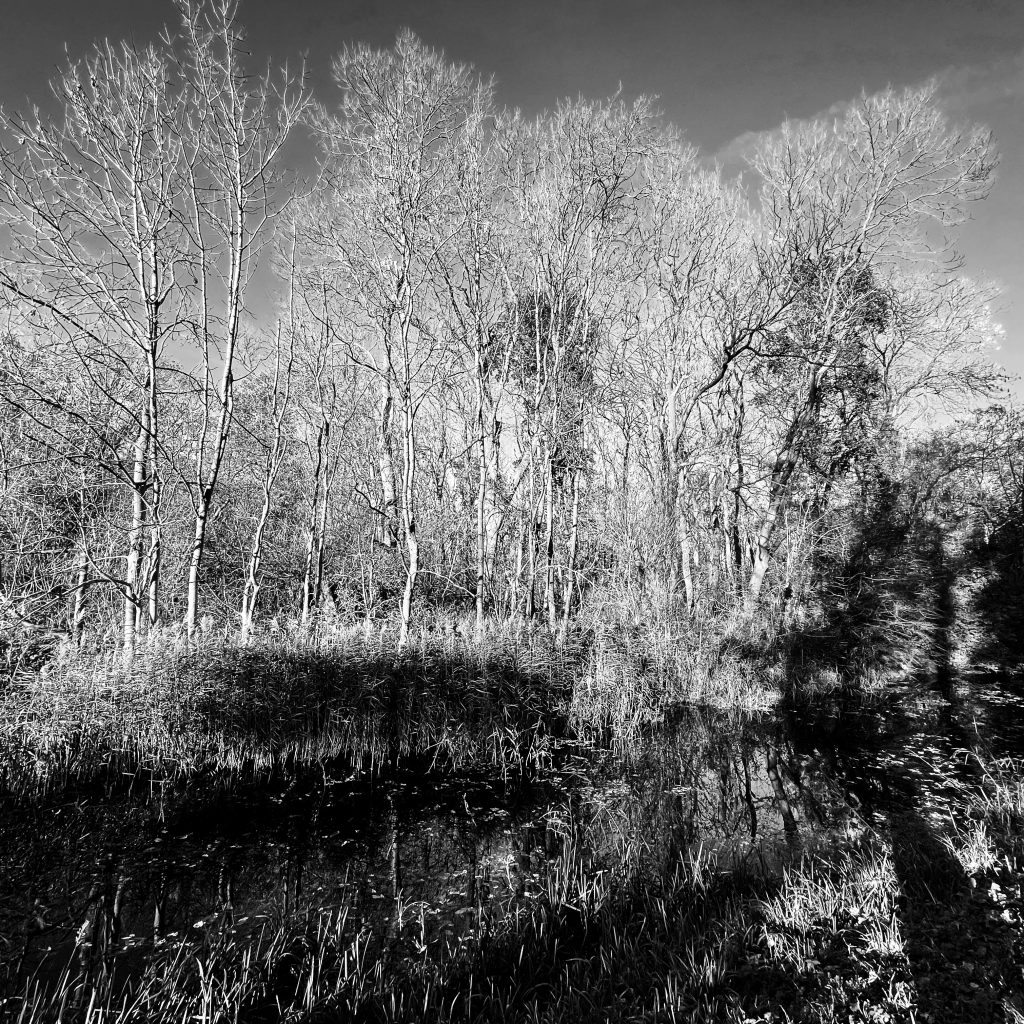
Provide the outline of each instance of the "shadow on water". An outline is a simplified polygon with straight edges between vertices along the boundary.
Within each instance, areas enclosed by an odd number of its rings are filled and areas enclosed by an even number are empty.
[[[907,953],[918,994],[918,1009],[923,1019],[1004,1022],[1007,1004],[1018,1001],[1022,989],[1014,929],[1003,919],[1002,908],[985,887],[978,887],[937,827],[942,822],[943,810],[950,819],[957,815],[954,803],[943,808],[933,794],[926,791],[917,777],[907,777],[899,806],[891,801],[888,819],[895,865],[903,894],[903,915],[907,936]],[[979,729],[976,705],[966,699],[970,693],[951,665],[955,611],[953,592],[954,572],[943,557],[941,538],[935,538],[938,551],[934,689],[941,698],[936,707],[936,730],[954,748],[961,767],[960,783],[982,793],[989,783],[981,767],[992,754]],[[978,828],[978,822],[969,819],[952,822],[962,835]]]
[[[667,728],[601,745],[581,743],[538,718],[528,736],[511,725],[513,711],[494,705],[495,719],[477,708],[474,737],[483,756],[439,763],[430,747],[417,748],[411,722],[384,722],[408,714],[408,703],[376,710],[374,754],[355,746],[345,755],[304,761],[295,756],[232,770],[210,767],[190,775],[167,774],[119,760],[87,776],[0,796],[0,858],[7,884],[0,908],[7,990],[16,989],[30,975],[78,960],[83,970],[131,972],[148,951],[170,941],[196,941],[225,930],[244,935],[266,924],[342,910],[377,935],[428,944],[469,938],[505,919],[517,904],[545,892],[552,863],[565,861],[568,843],[583,873],[616,873],[627,860],[652,876],[669,873],[696,849],[761,872],[775,869],[820,832],[842,829],[848,811],[823,776],[806,781],[777,724],[745,716],[683,711]],[[503,728],[517,752],[497,756],[493,738]]]
[[[997,890],[978,886],[963,860],[954,851],[954,844],[971,851],[964,838],[985,834],[963,794],[985,792],[992,784],[981,766],[1003,755],[1019,756],[1022,748],[1019,699],[1007,679],[986,675],[972,679],[957,675],[950,661],[954,623],[953,573],[941,560],[941,548],[935,558],[935,623],[929,673],[906,684],[874,709],[817,715],[807,708],[790,720],[796,745],[820,757],[849,804],[887,840],[900,892],[899,913],[918,1020],[933,1021],[1007,1021],[1007,1006],[1022,1006],[1019,935],[1006,918]],[[949,843],[950,836],[960,836],[960,844]],[[1016,712],[1005,722],[1009,706]],[[981,846],[978,857],[989,853]]]
[[[487,972],[455,980],[443,998],[483,1021],[499,999],[579,988],[581,1000],[601,976],[619,999],[651,997],[649,978],[629,957],[663,958],[690,979],[687,994],[657,993],[662,1009],[715,1017],[737,1002],[760,1013],[777,1004],[798,1020],[823,990],[812,989],[800,961],[771,960],[764,944],[793,942],[786,925],[736,917],[737,895],[747,892],[767,906],[786,891],[783,869],[847,842],[868,824],[885,837],[901,894],[897,911],[918,1008],[938,1021],[955,1006],[968,1020],[994,1020],[1012,980],[981,973],[969,956],[984,945],[986,962],[1012,963],[1014,935],[944,841],[943,821],[963,787],[981,785],[974,761],[958,754],[985,747],[974,719],[989,713],[944,667],[930,696],[913,686],[887,704],[866,708],[844,693],[831,702],[754,715],[684,708],[656,728],[581,736],[549,708],[559,673],[540,665],[523,672],[435,656],[398,664],[388,659],[348,668],[343,675],[326,663],[278,662],[272,674],[246,663],[225,664],[218,687],[196,686],[182,713],[209,748],[189,766],[144,756],[143,744],[99,757],[91,771],[21,773],[0,795],[0,986],[15,998],[33,977],[43,985],[71,963],[81,976],[131,984],[152,958],[229,942],[257,947],[269,928],[293,927],[307,948],[312,921],[337,920],[349,946],[424,965],[427,952],[478,949]],[[297,983],[291,947],[278,950],[267,990],[285,1000]],[[799,955],[844,970],[843,951],[815,948]],[[704,935],[720,960],[701,961],[693,937]],[[615,891],[616,916],[604,912],[597,896]]]

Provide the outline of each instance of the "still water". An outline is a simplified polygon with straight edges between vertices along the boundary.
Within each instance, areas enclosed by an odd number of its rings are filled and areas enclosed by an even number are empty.
[[[242,936],[267,924],[342,909],[378,933],[458,943],[544,885],[545,867],[572,847],[574,860],[590,872],[613,872],[626,856],[660,872],[684,858],[715,856],[720,866],[766,871],[873,820],[910,809],[924,820],[947,813],[954,788],[972,781],[978,756],[997,757],[1024,752],[1024,718],[1020,691],[1009,679],[988,675],[938,692],[914,686],[872,707],[832,702],[751,715],[687,708],[663,724],[622,735],[559,728],[536,741],[527,769],[511,772],[494,763],[442,772],[426,755],[367,761],[343,755],[177,776],[114,760],[73,784],[54,779],[0,793],[0,981],[7,994],[74,961],[130,972],[153,947],[231,932]]]

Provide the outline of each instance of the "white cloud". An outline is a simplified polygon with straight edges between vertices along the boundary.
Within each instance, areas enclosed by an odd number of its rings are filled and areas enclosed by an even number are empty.
[[[1024,98],[1024,50],[1008,58],[1001,58],[988,63],[948,68],[936,76],[939,84],[939,98],[951,116],[973,114],[988,105],[1002,100]]]
[[[808,118],[791,118],[769,129],[742,133],[713,154],[711,160],[721,165],[726,172],[741,170],[747,157],[751,156],[762,142],[769,140],[780,132],[783,123],[788,123],[795,126],[809,124],[822,120],[829,120],[843,116],[852,100],[837,102]]]
[[[928,81],[935,81],[938,86],[937,99],[950,117],[984,121],[988,119],[987,108],[1004,100],[1024,100],[1024,49],[1011,57],[1000,58],[987,63],[947,67],[917,85],[923,85]],[[769,129],[744,132],[720,148],[711,158],[728,172],[740,171],[748,158],[763,141],[770,139],[780,131],[781,123]],[[851,97],[821,110],[810,118],[789,119],[792,124],[806,124],[821,120],[830,120],[843,115],[855,98]]]

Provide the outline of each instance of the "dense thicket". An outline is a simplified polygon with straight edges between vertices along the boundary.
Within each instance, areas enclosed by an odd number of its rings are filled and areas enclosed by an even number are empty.
[[[333,65],[337,93],[315,104],[299,82],[245,68],[233,3],[184,3],[181,32],[146,50],[105,44],[55,82],[56,116],[5,114],[0,152],[0,285],[6,317],[0,362],[2,484],[0,582],[7,635],[42,630],[121,643],[126,652],[165,623],[196,629],[205,615],[246,635],[269,617],[396,616],[401,636],[439,604],[486,616],[532,616],[558,628],[579,614],[695,630],[760,610],[809,637],[840,626],[853,657],[877,630],[905,628],[901,608],[932,595],[926,631],[940,628],[943,602],[973,599],[1019,567],[1024,527],[1021,414],[997,408],[963,419],[964,409],[990,399],[998,378],[984,357],[994,333],[985,291],[960,276],[948,233],[989,190],[996,156],[986,132],[949,125],[929,88],[860,97],[836,118],[789,124],[753,146],[745,173],[730,178],[687,145],[646,100],[564,101],[534,120],[497,107],[490,84],[403,31],[390,51],[347,46]],[[317,143],[321,169],[310,186],[288,180],[281,152],[303,146],[302,128]],[[258,307],[270,281],[277,308],[255,317]]]

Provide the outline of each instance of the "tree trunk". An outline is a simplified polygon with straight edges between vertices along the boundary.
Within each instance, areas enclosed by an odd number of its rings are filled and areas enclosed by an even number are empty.
[[[261,570],[264,539],[272,506],[272,492],[277,473],[276,465],[271,475],[264,479],[263,499],[254,534],[248,562],[246,580],[243,590],[240,614],[241,622],[240,626],[242,643],[246,642],[250,636],[258,597],[261,586]]]
[[[554,563],[554,500],[553,467],[550,453],[547,458],[546,477],[545,510],[545,605],[549,627],[554,630],[557,620],[557,612],[555,602]]]
[[[487,478],[488,470],[484,422],[484,402],[483,369],[479,348],[476,355],[477,382],[476,393],[476,421],[479,445],[478,468],[479,477],[477,495],[475,607],[476,613],[476,630],[478,637],[483,628],[487,548],[486,523]]]
[[[408,561],[406,571],[406,578],[402,601],[399,646],[403,648],[407,644],[411,620],[412,605],[419,567],[419,545],[416,531],[415,498],[416,445],[414,411],[411,396],[407,393],[403,398],[403,424],[404,458],[402,516],[406,541]]]
[[[263,499],[253,538],[247,570],[246,581],[243,590],[241,609],[241,637],[243,644],[247,641],[251,632],[256,606],[261,584],[260,577],[264,537],[271,509],[271,501],[273,478],[264,481]]]
[[[82,629],[84,621],[84,604],[88,579],[88,553],[83,528],[83,534],[77,572],[70,617],[70,633],[72,641],[75,646],[80,646]]]
[[[815,419],[818,407],[820,382],[829,366],[823,365],[816,368],[810,376],[804,401],[791,422],[775,462],[770,482],[768,511],[756,538],[752,562],[753,567],[746,600],[747,612],[752,611],[759,601],[772,551],[775,532],[798,460],[799,443],[804,431]]]
[[[681,509],[678,510],[677,525],[679,544],[679,559],[683,578],[686,609],[688,614],[693,611],[695,596],[691,562],[692,558],[691,542],[686,518]]]
[[[194,633],[198,612],[198,587],[202,562],[205,551],[205,541],[210,505],[210,492],[205,486],[201,492],[195,518],[193,541],[189,559],[189,567],[187,581],[186,629],[189,636]]]
[[[158,441],[159,437],[157,357],[160,340],[160,282],[158,274],[154,238],[151,259],[149,333],[147,351],[148,366],[149,440],[149,496],[150,545],[147,560],[148,600],[147,628],[151,629],[156,626],[159,618],[159,598],[162,552],[162,529],[160,504],[162,492],[159,470]]]
[[[514,573],[510,594],[508,596],[508,608],[510,616],[518,613],[520,605],[520,590],[522,583],[524,567],[524,547],[526,543],[526,520],[521,515],[518,519],[518,532],[515,552]]]
[[[325,474],[325,439],[326,421],[322,418],[317,430],[316,453],[313,469],[313,489],[311,495],[301,603],[301,622],[307,625],[314,602],[315,568],[318,558],[318,530],[320,495]]]
[[[398,521],[394,459],[392,447],[391,426],[393,404],[390,383],[385,381],[381,413],[380,433],[378,440],[378,458],[382,497],[382,516],[380,541],[385,548],[394,549],[398,543]]]
[[[788,492],[788,485],[795,468],[795,461],[789,460],[773,477],[769,506],[768,511],[755,540],[752,561],[752,570],[747,592],[746,607],[749,613],[759,602],[767,569],[770,562],[775,532],[785,498]]]
[[[566,580],[563,603],[563,625],[567,628],[572,610],[574,592],[576,588],[576,562],[578,546],[578,536],[580,493],[580,469],[573,472],[571,522],[567,553]]]
[[[139,607],[139,593],[138,588],[141,564],[145,508],[147,455],[150,438],[148,410],[144,413],[135,444],[133,464],[132,499],[131,517],[128,534],[126,560],[122,639],[124,655],[129,659],[133,656],[136,641]]]
[[[332,478],[333,474],[329,463],[330,453],[329,449],[331,424],[326,420],[324,434],[324,470],[317,538],[316,555],[314,566],[312,597],[314,607],[319,609],[324,593],[324,564]]]
[[[307,539],[300,614],[300,620],[303,625],[307,625],[309,621],[313,604],[312,594],[314,567],[316,556],[316,529],[314,520],[307,530]]]
[[[536,613],[536,602],[537,542],[536,489],[536,476],[534,464],[534,453],[532,441],[531,442],[529,473],[530,479],[528,520],[526,534],[526,539],[529,546],[527,550],[527,578],[524,611],[526,618],[533,619]]]
[[[159,486],[154,483],[154,499],[151,503],[153,518],[150,523],[150,545],[146,560],[148,585],[148,610],[147,625],[150,630],[159,624],[159,603],[160,577],[162,554],[162,526],[159,520],[158,502]]]

